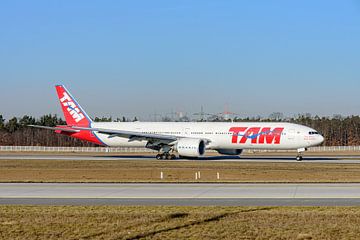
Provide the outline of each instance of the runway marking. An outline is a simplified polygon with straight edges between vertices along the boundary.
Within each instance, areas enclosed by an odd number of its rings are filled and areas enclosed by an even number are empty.
[[[176,200],[185,199],[220,199],[218,200],[225,199],[261,199],[265,200],[270,199],[287,199],[291,200],[292,199],[296,200],[307,199],[360,199],[359,195],[354,197],[353,196],[349,197],[338,196],[334,197],[270,197],[268,198],[252,196],[250,197],[195,197],[85,197],[63,196],[29,196],[7,196],[5,197],[0,197],[0,201],[2,199],[145,199],[143,200],[150,199],[162,199],[166,200],[167,199],[178,199]]]

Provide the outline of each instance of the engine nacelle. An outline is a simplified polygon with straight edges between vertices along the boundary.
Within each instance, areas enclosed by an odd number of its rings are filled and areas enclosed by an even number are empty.
[[[205,148],[206,148],[204,140],[192,138],[181,138],[183,139],[179,139],[175,147],[180,156],[191,157],[198,157],[202,156],[205,152]]]
[[[216,149],[217,152],[224,155],[240,155],[242,153],[243,149]]]

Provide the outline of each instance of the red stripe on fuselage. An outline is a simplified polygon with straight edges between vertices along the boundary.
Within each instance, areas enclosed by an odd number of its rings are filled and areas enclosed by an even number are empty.
[[[72,132],[60,131],[54,131],[57,133],[69,136],[70,137],[77,138],[77,139],[86,141],[94,143],[100,145],[105,145],[90,131],[82,130],[79,132],[75,132],[77,133]]]

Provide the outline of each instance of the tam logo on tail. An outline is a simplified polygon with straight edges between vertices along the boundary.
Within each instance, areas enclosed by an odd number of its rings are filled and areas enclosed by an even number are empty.
[[[64,107],[67,107],[67,110],[71,116],[72,116],[76,123],[80,122],[81,120],[85,118],[85,116],[83,115],[78,107],[76,107],[76,105],[70,97],[66,92],[63,92],[63,96],[64,97],[60,98],[60,102],[62,103]]]
[[[90,126],[90,125],[92,121],[91,119],[86,113],[67,89],[62,85],[57,85],[56,88],[56,92],[57,90],[58,97],[67,125],[74,126],[74,125],[79,126]]]

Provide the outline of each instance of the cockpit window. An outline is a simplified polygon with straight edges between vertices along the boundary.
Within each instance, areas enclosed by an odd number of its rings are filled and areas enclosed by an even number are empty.
[[[311,131],[310,130],[309,135],[318,135],[319,133],[315,131]]]

